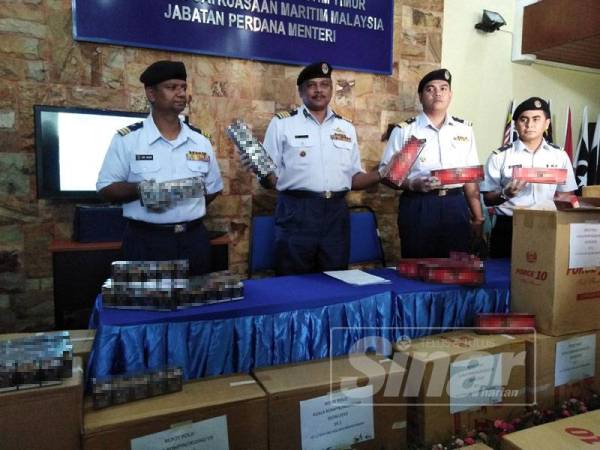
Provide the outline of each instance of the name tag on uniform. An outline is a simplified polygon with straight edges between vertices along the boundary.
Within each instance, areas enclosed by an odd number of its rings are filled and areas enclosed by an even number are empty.
[[[332,140],[337,140],[345,142],[351,142],[351,138],[345,134],[336,132],[337,133],[334,133],[330,136]]]
[[[187,160],[194,161],[198,161],[209,162],[210,160],[210,156],[205,152],[188,151],[186,155]]]
[[[310,136],[308,135],[295,135],[294,137],[297,139],[306,139]]]
[[[470,139],[466,136],[456,136],[453,138],[455,141],[462,142],[468,142],[469,140]]]
[[[507,166],[510,168],[508,169],[517,168],[521,168],[522,166],[522,164],[517,164],[515,165],[511,165]]]
[[[136,154],[136,161],[149,161],[153,160],[153,155],[151,154]]]

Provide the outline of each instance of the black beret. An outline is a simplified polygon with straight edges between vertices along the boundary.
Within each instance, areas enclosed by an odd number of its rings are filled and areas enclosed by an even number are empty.
[[[419,83],[418,88],[418,93],[421,93],[425,87],[427,83],[433,80],[440,80],[447,81],[450,86],[452,77],[450,73],[447,69],[443,69],[434,70],[434,71],[430,72],[423,77]]]
[[[161,82],[171,79],[177,79],[186,81],[187,77],[186,69],[184,63],[179,61],[172,61],[165,60],[161,61],[158,61],[152,64],[147,68],[144,71],[140,76],[140,81],[146,86],[153,86]]]
[[[519,116],[524,112],[530,110],[540,110],[544,111],[547,118],[551,117],[550,116],[550,108],[548,103],[544,99],[537,97],[531,97],[518,105],[513,114],[513,120],[518,120]]]
[[[304,81],[315,78],[331,78],[331,73],[333,69],[329,63],[321,61],[311,64],[305,67],[300,73],[297,79],[297,85],[300,86]]]

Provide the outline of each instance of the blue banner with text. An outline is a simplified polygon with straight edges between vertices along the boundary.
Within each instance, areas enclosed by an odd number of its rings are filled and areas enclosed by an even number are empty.
[[[393,20],[393,0],[163,0],[73,0],[73,33],[76,40],[249,59],[302,65],[319,60],[326,60],[337,68],[387,74],[392,72]]]

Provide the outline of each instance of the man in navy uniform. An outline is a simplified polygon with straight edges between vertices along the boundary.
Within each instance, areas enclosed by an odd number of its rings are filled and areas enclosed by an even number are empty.
[[[190,274],[198,274],[208,272],[210,268],[210,251],[208,235],[202,221],[207,206],[222,190],[223,184],[216,158],[209,139],[199,130],[184,123],[179,116],[185,108],[188,100],[187,95],[186,70],[183,62],[159,61],[149,66],[140,76],[140,81],[144,84],[146,96],[151,104],[151,114],[143,121],[119,130],[113,138],[104,160],[97,182],[97,190],[104,199],[123,204],[123,214],[128,220],[122,247],[123,257],[127,260],[155,260],[188,259],[190,263]],[[200,178],[204,183],[206,195],[180,200],[159,209],[144,207],[140,200],[140,189],[152,180],[157,183],[193,177]]]
[[[276,173],[263,180],[262,185],[278,190],[276,213],[276,261],[278,274],[306,273],[320,271],[346,269],[349,261],[349,216],[345,196],[350,189],[363,189],[378,182],[380,178],[378,171],[363,172],[361,164],[356,131],[351,123],[334,112],[329,106],[333,91],[331,75],[332,67],[326,62],[318,62],[303,68],[297,79],[298,92],[304,105],[293,111],[277,114],[269,124],[264,141],[264,147],[277,167]]]
[[[539,97],[531,97],[520,104],[513,113],[513,118],[519,138],[514,142],[497,149],[489,156],[485,168],[485,179],[481,186],[485,204],[495,207],[496,223],[492,231],[490,242],[490,257],[511,257],[512,237],[512,225],[513,207],[527,207],[545,201],[552,201],[556,191],[570,193],[577,189],[572,165],[568,156],[561,148],[546,141],[543,136],[550,124],[550,111],[548,103]],[[522,180],[512,180],[512,167],[534,168],[560,168],[567,169],[567,180],[565,185],[529,183]]]
[[[401,187],[386,183],[391,187],[403,190],[399,201],[398,224],[402,256],[406,258],[429,257],[447,257],[450,251],[469,251],[474,238],[481,239],[483,220],[478,183],[457,184],[438,189],[437,180],[430,175],[432,170],[479,165],[474,135],[471,125],[464,120],[448,115],[448,108],[452,97],[450,72],[444,68],[427,73],[418,84],[418,94],[424,112],[397,125],[392,131],[381,162],[382,166],[389,162],[394,153],[400,151],[406,141],[412,136],[426,140],[426,144]]]

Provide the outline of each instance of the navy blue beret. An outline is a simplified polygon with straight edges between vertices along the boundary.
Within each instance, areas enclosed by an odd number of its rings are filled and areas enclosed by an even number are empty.
[[[144,71],[140,76],[140,81],[146,86],[153,86],[164,81],[171,79],[177,79],[186,81],[187,77],[186,69],[184,63],[179,61],[172,61],[165,60],[161,61],[158,61],[152,64],[147,68]]]
[[[435,70],[430,72],[423,77],[419,83],[418,88],[418,93],[421,93],[427,84],[431,81],[436,80],[440,80],[447,81],[450,86],[452,77],[450,73],[447,69],[442,68],[442,69]]]
[[[518,105],[513,114],[513,120],[518,120],[519,116],[524,112],[530,110],[540,110],[544,111],[547,118],[551,117],[550,116],[550,108],[548,103],[544,99],[537,97],[531,97]]]
[[[331,73],[333,69],[329,63],[321,61],[309,65],[304,68],[300,73],[297,79],[297,85],[300,86],[304,81],[315,78],[331,78]]]

